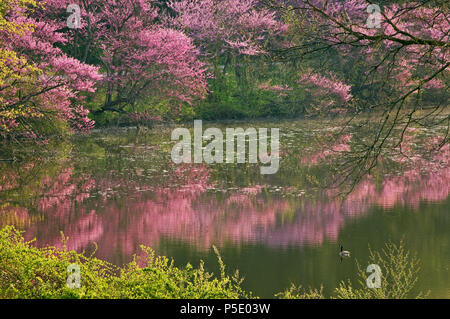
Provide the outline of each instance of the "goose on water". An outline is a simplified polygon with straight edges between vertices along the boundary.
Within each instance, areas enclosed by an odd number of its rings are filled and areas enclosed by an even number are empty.
[[[340,257],[350,257],[350,252],[346,250],[343,250],[343,246],[341,244],[340,246],[340,251],[339,253]]]

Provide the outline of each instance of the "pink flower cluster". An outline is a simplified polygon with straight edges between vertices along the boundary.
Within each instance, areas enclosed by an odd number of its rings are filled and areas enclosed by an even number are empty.
[[[351,90],[351,86],[346,84],[341,81],[337,79],[336,75],[330,72],[326,72],[325,75],[320,74],[311,72],[307,72],[300,75],[300,80],[299,78],[298,83],[314,86],[321,90],[316,90],[315,93],[319,95],[325,95],[332,94],[338,96],[341,100],[342,103],[347,102],[352,98]]]

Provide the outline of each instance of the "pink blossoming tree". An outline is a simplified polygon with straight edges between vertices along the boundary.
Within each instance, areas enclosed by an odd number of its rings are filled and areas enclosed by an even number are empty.
[[[235,55],[257,55],[266,52],[265,43],[272,36],[280,34],[286,30],[286,25],[281,23],[276,19],[274,10],[267,9],[261,6],[261,2],[257,0],[205,0],[201,1],[189,0],[172,0],[168,6],[178,14],[173,18],[168,18],[169,24],[185,30],[200,46],[205,54],[213,55],[228,52]]]
[[[206,70],[203,64],[197,59],[198,53],[190,38],[181,32],[170,29],[159,23],[161,19],[159,11],[155,5],[156,1],[148,0],[123,0],[111,1],[89,0],[76,1],[62,0],[52,0],[48,2],[50,14],[43,12],[47,18],[61,17],[70,3],[77,3],[80,8],[81,26],[76,29],[66,29],[66,33],[71,37],[72,41],[66,48],[81,61],[85,61],[98,65],[102,69],[104,76],[99,88],[106,94],[104,101],[96,113],[110,111],[125,113],[136,110],[137,106],[147,103],[148,99],[157,97],[170,99],[175,111],[185,102],[190,103],[195,99],[204,97],[206,90]]]
[[[87,116],[88,111],[83,108],[83,92],[94,92],[96,82],[102,79],[98,72],[98,67],[87,65],[65,54],[58,46],[67,42],[67,37],[62,33],[58,31],[58,26],[50,21],[37,20],[31,16],[27,8],[13,8],[6,13],[7,20],[17,24],[32,26],[20,35],[3,30],[0,34],[2,46],[17,54],[23,63],[10,65],[14,72],[14,76],[6,78],[0,86],[0,129],[2,133],[11,136],[23,136],[34,137],[38,135],[44,121],[49,129],[57,123],[69,123],[72,128],[82,131],[90,129],[94,124]]]
[[[448,105],[449,68],[450,64],[449,53],[450,12],[446,1],[391,1],[377,10],[372,1],[361,0],[341,1],[313,0],[277,1],[267,1],[270,7],[275,8],[294,21],[291,32],[295,34],[294,41],[286,43],[285,47],[278,50],[280,55],[288,59],[303,59],[312,58],[321,69],[338,70],[347,76],[346,82],[352,85],[350,92],[345,85],[325,78],[321,75],[301,75],[300,81],[313,84],[320,95],[326,86],[330,93],[337,93],[344,100],[352,94],[356,112],[373,110],[377,112],[377,117],[367,117],[367,122],[358,121],[358,126],[368,131],[369,139],[360,143],[355,155],[347,157],[346,166],[339,169],[341,176],[351,176],[359,178],[370,171],[377,163],[389,139],[394,139],[393,147],[401,145],[406,129],[413,124],[437,128],[444,137],[440,147],[448,142],[449,116],[442,113]],[[369,96],[358,94],[361,89],[369,90]],[[344,123],[344,127],[350,128],[349,123]],[[352,78],[352,69],[356,70]]]

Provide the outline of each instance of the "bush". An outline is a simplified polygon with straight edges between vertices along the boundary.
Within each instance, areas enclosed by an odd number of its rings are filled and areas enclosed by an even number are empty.
[[[369,247],[370,254],[369,257],[369,264],[378,264],[382,270],[381,283],[381,288],[368,288],[366,282],[368,275],[357,261],[360,288],[354,288],[350,282],[341,282],[338,288],[337,287],[330,298],[345,299],[393,299],[416,298],[424,298],[428,294],[419,293],[414,295],[412,291],[418,279],[419,266],[419,261],[416,256],[412,256],[406,250],[402,241],[397,245],[391,243],[387,243],[381,253],[372,251]],[[319,289],[305,289],[300,286],[296,286],[292,284],[291,287],[283,292],[276,294],[275,296],[282,299],[321,299],[325,298],[322,291],[322,287]]]
[[[225,267],[219,255],[218,257],[221,268],[221,277],[217,278],[204,270],[203,261],[197,269],[188,264],[185,268],[174,267],[173,261],[165,257],[156,256],[150,248],[142,246],[146,256],[143,261],[145,266],[140,266],[140,260],[135,256],[132,262],[123,267],[118,267],[93,257],[53,247],[37,248],[24,240],[21,233],[11,226],[7,226],[0,231],[0,298],[23,298],[27,299],[44,298],[139,298],[233,298],[248,297],[252,296],[241,289],[238,272],[232,277],[225,275]],[[72,289],[67,286],[67,267],[71,264],[76,264],[80,267],[81,279],[81,287],[77,289]]]
[[[416,256],[412,256],[407,252],[402,241],[397,245],[391,243],[387,243],[381,253],[372,251],[369,247],[370,254],[369,257],[369,264],[375,264],[379,265],[382,271],[381,282],[381,287],[368,289],[366,281],[368,275],[365,271],[366,269],[361,267],[357,262],[359,277],[359,283],[362,288],[354,289],[349,282],[341,282],[340,286],[336,289],[337,298],[342,299],[394,299],[417,298],[424,298],[428,294],[419,293],[413,296],[412,291],[418,279],[419,265],[419,261]]]
[[[280,299],[324,299],[323,290],[323,286],[319,289],[313,289],[311,288],[307,290],[303,288],[300,286],[296,286],[293,284],[291,284],[290,288],[285,290],[284,292],[279,293],[274,296]]]
[[[32,246],[32,242],[26,242],[21,233],[12,226],[7,226],[0,230],[0,298],[19,298],[28,299],[61,298],[148,299],[176,299],[253,298],[252,294],[243,290],[238,271],[231,277],[226,274],[226,267],[216,247],[212,246],[217,255],[220,268],[219,278],[205,271],[203,260],[197,269],[188,264],[183,268],[174,267],[174,261],[162,256],[157,256],[150,247],[141,246],[145,257],[134,256],[133,261],[123,267],[118,267],[93,257],[53,247],[39,248]],[[378,264],[382,270],[382,280],[380,288],[369,289],[366,285],[367,274],[358,262],[359,280],[360,288],[353,288],[350,282],[342,282],[331,297],[341,299],[377,299],[418,298],[427,297],[424,293],[413,294],[412,291],[417,280],[419,260],[406,251],[402,242],[398,245],[388,243],[381,253],[370,250],[369,263]],[[325,299],[322,289],[305,289],[293,285],[288,289],[274,296],[283,299]],[[76,289],[69,288],[67,284],[67,267],[72,264],[76,264],[80,267],[81,287]]]

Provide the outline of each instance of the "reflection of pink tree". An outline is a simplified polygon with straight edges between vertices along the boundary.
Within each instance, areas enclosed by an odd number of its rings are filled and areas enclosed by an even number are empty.
[[[396,204],[416,203],[418,198],[430,200],[439,200],[448,196],[448,186],[450,178],[448,174],[437,180],[434,175],[420,181],[417,187],[408,187],[406,182],[387,182],[381,190],[377,192],[373,183],[369,182],[362,183],[349,198],[343,202],[337,199],[314,201],[306,200],[299,202],[282,199],[262,200],[254,195],[236,194],[220,202],[214,197],[202,196],[202,191],[195,192],[159,190],[155,192],[135,194],[124,202],[107,201],[104,208],[79,213],[80,217],[70,222],[70,215],[59,221],[64,227],[64,233],[69,237],[68,249],[85,250],[92,241],[99,242],[98,256],[111,259],[117,250],[127,258],[137,251],[140,243],[156,247],[162,238],[169,238],[179,240],[194,245],[198,248],[207,249],[213,244],[221,245],[228,241],[235,244],[244,243],[262,243],[275,247],[291,245],[320,244],[327,239],[333,241],[337,240],[340,229],[344,227],[346,218],[363,214],[375,203],[389,208]],[[40,245],[49,244],[58,245],[60,239],[57,229],[53,229],[53,238],[38,239]],[[38,225],[31,227],[27,235],[31,238],[42,227],[52,227],[54,214],[48,226]],[[276,222],[290,211],[296,211],[295,218],[281,224]],[[394,187],[396,196],[390,196]]]
[[[328,161],[332,159],[338,155],[342,155],[342,153],[350,151],[350,146],[349,144],[352,138],[352,137],[349,133],[348,135],[344,135],[338,138],[338,140],[332,145],[327,145],[329,144],[319,146],[322,150],[312,154],[305,156],[301,159],[301,163],[304,164],[313,165],[318,164],[326,160]]]
[[[132,184],[122,197],[104,195],[103,200],[89,200],[91,194],[108,194],[108,190],[116,189],[119,184],[124,185],[123,181],[112,175],[102,179],[76,176],[70,166],[54,178],[44,178],[42,182],[46,191],[37,206],[39,219],[22,207],[2,209],[1,222],[27,226],[26,239],[37,237],[37,245],[61,245],[60,229],[68,237],[67,248],[79,251],[89,248],[93,241],[99,244],[97,256],[119,263],[129,260],[132,254],[138,252],[140,244],[157,247],[164,238],[181,241],[195,246],[199,249],[208,249],[212,244],[221,245],[230,242],[236,245],[241,243],[254,244],[261,243],[273,247],[284,247],[289,245],[320,244],[326,240],[336,241],[347,219],[362,216],[375,204],[389,209],[396,205],[410,205],[414,208],[421,200],[432,201],[445,200],[449,195],[450,173],[448,162],[448,146],[430,161],[420,160],[415,165],[425,165],[428,174],[423,176],[417,166],[405,171],[403,175],[389,177],[378,187],[370,177],[362,181],[345,200],[334,197],[333,191],[313,199],[282,198],[277,196],[264,198],[260,195],[266,186],[258,185],[241,189],[230,194],[219,196],[205,192],[210,188],[209,169],[203,165],[175,167],[173,173],[168,176],[165,187]]]

